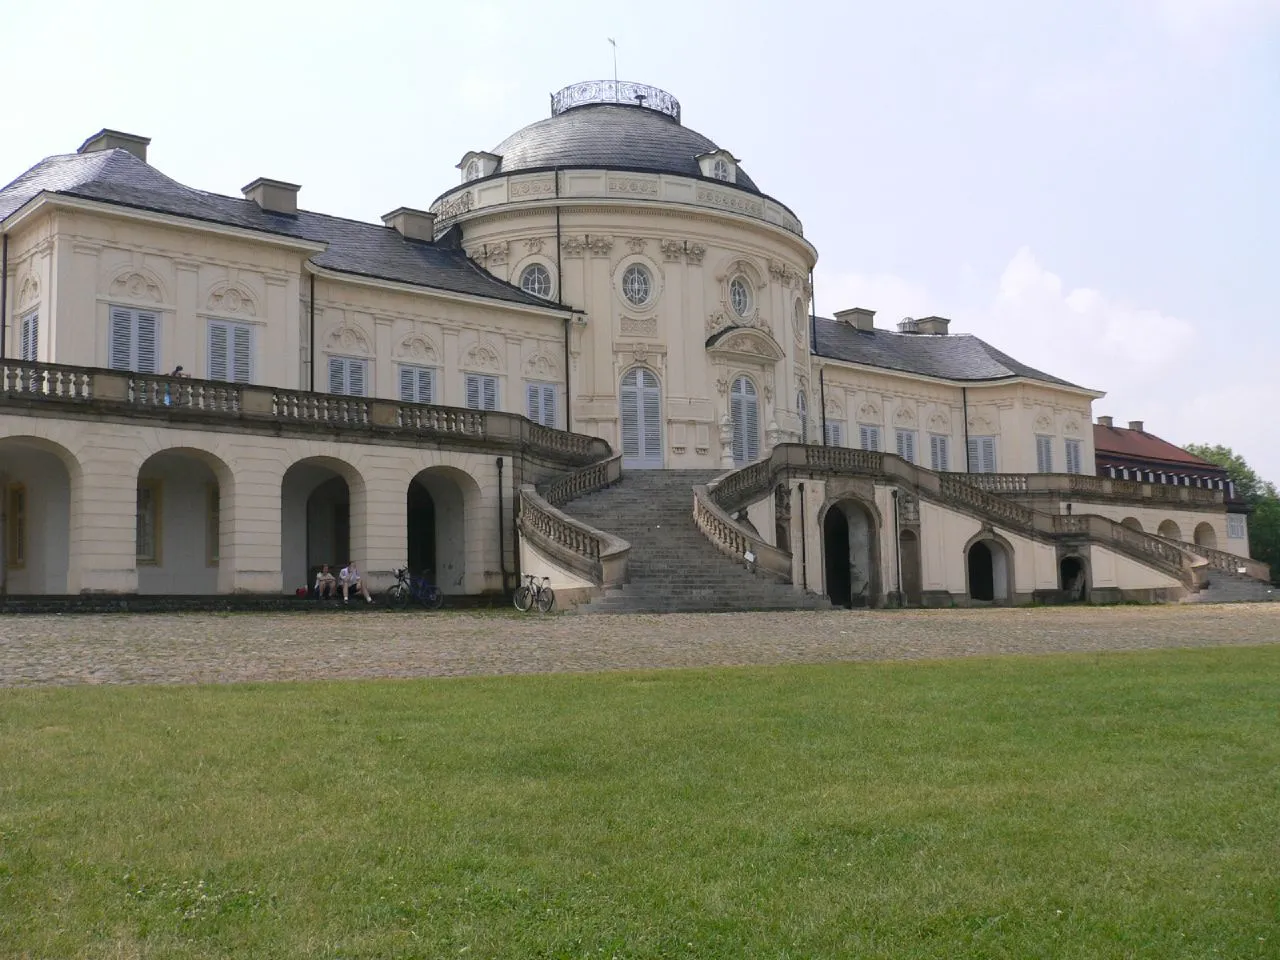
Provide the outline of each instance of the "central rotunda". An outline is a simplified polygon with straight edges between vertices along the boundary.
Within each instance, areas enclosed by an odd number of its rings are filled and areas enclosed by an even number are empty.
[[[625,468],[709,468],[754,462],[776,443],[811,439],[809,361],[811,274],[817,255],[792,211],[760,190],[731,152],[681,124],[679,101],[656,87],[617,81],[591,81],[568,86],[551,97],[551,116],[516,131],[491,150],[469,152],[460,160],[461,183],[433,203],[438,237],[460,243],[470,257],[498,278],[579,313],[565,328],[563,357],[542,356],[546,384],[526,383],[529,416],[603,438],[623,453]]]

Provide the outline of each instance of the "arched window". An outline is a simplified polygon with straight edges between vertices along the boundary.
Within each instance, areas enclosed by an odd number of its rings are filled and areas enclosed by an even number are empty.
[[[801,443],[808,444],[808,422],[807,399],[806,395],[803,391],[799,391],[797,395],[796,404],[797,413],[800,421],[801,431]]]
[[[625,300],[631,305],[637,307],[644,307],[650,302],[653,292],[652,279],[648,270],[642,264],[632,264],[625,269],[622,278],[622,292]]]
[[[728,182],[731,178],[729,164],[724,158],[718,158],[713,162],[712,173],[713,178],[722,181]]]
[[[729,289],[731,306],[735,314],[739,317],[744,318],[748,316],[752,307],[752,297],[749,284],[742,276],[736,276],[731,280]]]
[[[545,266],[535,263],[526,267],[523,271],[520,278],[520,288],[526,292],[542,298],[550,298],[552,291],[552,283],[550,274]]]
[[[480,178],[482,172],[482,168],[479,159],[472,158],[465,167],[464,176],[464,181],[470,181]]]
[[[753,462],[759,458],[759,411],[757,390],[753,382],[743,374],[734,380],[731,390],[732,450],[735,465],[740,466]]]

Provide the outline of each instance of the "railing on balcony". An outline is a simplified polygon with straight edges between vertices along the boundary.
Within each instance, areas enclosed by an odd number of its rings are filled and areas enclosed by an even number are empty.
[[[548,428],[511,413],[474,410],[268,387],[103,369],[5,360],[0,361],[0,405],[56,405],[100,411],[225,421],[227,425],[264,422],[365,432],[381,431],[383,435],[474,441],[520,450],[558,464],[594,463],[610,457],[610,446],[601,439]]]
[[[1130,501],[1151,500],[1172,504],[1211,504],[1224,502],[1224,491],[1202,488],[1125,480],[1086,474],[980,474],[960,474],[966,483],[992,493],[1013,496],[1047,497],[1056,496],[1063,498],[1075,496],[1086,498],[1101,497]]]

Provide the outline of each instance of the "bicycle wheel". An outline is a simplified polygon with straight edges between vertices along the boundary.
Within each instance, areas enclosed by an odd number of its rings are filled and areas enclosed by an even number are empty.
[[[398,583],[393,585],[385,592],[389,603],[394,605],[403,604],[407,598],[407,592],[405,586]]]
[[[513,598],[513,602],[516,609],[523,613],[527,613],[532,608],[534,600],[532,590],[526,585],[522,585],[516,589]]]
[[[438,610],[443,606],[444,600],[444,596],[438,587],[430,586],[425,588],[422,597],[422,603],[425,608],[432,610]]]
[[[539,592],[537,598],[537,606],[539,611],[544,614],[550,612],[554,605],[555,601],[554,591],[549,587],[544,586]]]

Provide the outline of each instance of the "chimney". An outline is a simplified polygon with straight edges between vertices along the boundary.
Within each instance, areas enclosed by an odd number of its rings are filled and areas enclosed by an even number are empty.
[[[78,148],[77,153],[82,154],[121,148],[146,163],[147,149],[151,139],[105,128],[88,139]]]
[[[835,321],[846,323],[860,331],[869,332],[874,330],[874,319],[875,311],[865,308],[852,308],[834,312]]]
[[[1113,417],[1109,416],[1098,416],[1097,421],[1098,425],[1109,428],[1113,428]]]
[[[259,178],[242,188],[245,199],[256,202],[261,209],[267,212],[292,215],[296,215],[298,211],[297,196],[300,189],[299,185],[263,178]]]
[[[1144,432],[1144,422],[1140,420],[1130,421],[1128,426],[1131,431]]]
[[[950,321],[949,319],[937,316],[930,316],[916,321],[917,330],[920,334],[927,335],[936,335],[943,336],[947,335]]]
[[[404,207],[400,207],[382,217],[383,224],[394,229],[407,239],[429,242],[433,242],[436,214],[430,212]]]

